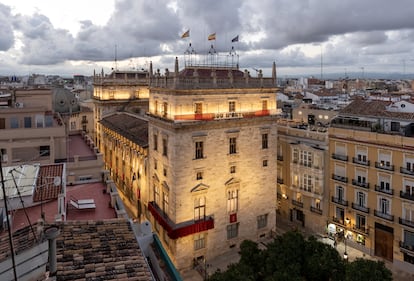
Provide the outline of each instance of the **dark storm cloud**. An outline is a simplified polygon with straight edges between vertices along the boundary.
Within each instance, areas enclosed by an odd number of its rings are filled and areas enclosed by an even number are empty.
[[[10,12],[10,8],[0,3],[0,51],[6,51],[13,46],[14,42],[14,37],[12,25],[12,17]]]
[[[328,1],[316,0],[301,1],[285,0],[247,0],[205,1],[183,0],[174,2],[167,0],[139,1],[131,0],[118,0],[115,5],[115,11],[104,26],[99,26],[88,20],[82,21],[78,34],[73,35],[67,30],[56,29],[45,15],[37,14],[27,16],[17,15],[11,18],[10,9],[0,3],[0,50],[8,50],[13,44],[14,39],[11,23],[14,22],[14,29],[22,34],[23,55],[20,59],[21,63],[38,65],[60,63],[68,60],[111,61],[116,57],[120,60],[135,57],[165,56],[171,66],[170,59],[184,52],[190,42],[198,53],[206,53],[212,43],[218,52],[228,52],[231,46],[235,45],[238,51],[243,54],[241,61],[260,67],[270,65],[272,61],[277,60],[279,65],[295,67],[299,66],[318,65],[320,58],[305,56],[304,50],[294,44],[324,44],[324,61],[326,65],[336,64],[340,67],[354,63],[363,64],[377,61],[376,54],[385,54],[391,59],[393,53],[411,56],[412,52],[414,22],[412,18],[414,7],[411,0],[401,0],[397,1],[381,0],[364,1],[358,0],[332,0]],[[191,37],[181,40],[180,35],[189,28]],[[207,36],[215,31],[217,40],[213,42],[207,41]],[[236,35],[240,35],[240,42],[233,44],[229,41]],[[257,54],[248,53],[252,50],[261,51],[260,59],[264,62],[259,62]],[[283,50],[289,45],[289,50]]]

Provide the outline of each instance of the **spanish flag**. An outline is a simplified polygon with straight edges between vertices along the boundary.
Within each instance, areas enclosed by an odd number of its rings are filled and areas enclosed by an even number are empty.
[[[182,38],[186,38],[190,36],[190,30],[188,30],[182,34],[181,37]]]
[[[213,33],[209,35],[208,38],[209,42],[211,40],[216,40],[216,33]]]

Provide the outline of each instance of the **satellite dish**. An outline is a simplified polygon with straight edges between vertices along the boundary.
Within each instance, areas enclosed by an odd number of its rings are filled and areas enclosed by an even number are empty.
[[[61,178],[58,176],[54,177],[54,178],[53,182],[54,186],[59,186],[61,183]]]

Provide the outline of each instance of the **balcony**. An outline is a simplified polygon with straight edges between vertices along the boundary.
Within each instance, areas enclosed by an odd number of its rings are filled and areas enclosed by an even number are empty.
[[[352,228],[353,230],[358,232],[360,233],[367,234],[368,236],[369,232],[369,228],[363,225],[358,225],[360,226],[353,224]]]
[[[359,159],[355,157],[353,157],[352,160],[353,163],[356,164],[367,166],[370,166],[370,160],[368,160],[364,161]]]
[[[283,179],[278,177],[277,179],[277,183],[282,184],[284,183],[284,180]]]
[[[204,231],[214,228],[214,220],[212,216],[208,216],[203,220],[196,221],[192,220],[184,222],[177,224],[173,223],[163,211],[158,207],[156,203],[152,201],[148,203],[148,209],[151,213],[157,222],[164,228],[168,235],[172,239],[176,239]]]
[[[352,185],[360,187],[367,189],[369,189],[369,183],[364,182],[360,182],[355,179],[352,179]]]
[[[407,242],[401,241],[400,242],[400,250],[403,252],[408,253],[412,255],[414,255],[414,245],[406,243]]]
[[[333,159],[347,162],[348,160],[348,156],[334,153],[332,153],[332,157]]]
[[[310,209],[310,211],[316,213],[320,215],[322,215],[322,209],[321,209],[311,206]]]
[[[390,195],[393,195],[394,194],[394,190],[390,188],[387,188],[387,189],[383,187],[376,185],[375,186],[375,191]]]
[[[351,202],[353,203],[351,204],[353,209],[366,213],[369,213],[370,209],[368,207],[362,206],[356,203]]]
[[[346,183],[348,182],[348,178],[346,177],[335,174],[332,174],[332,179]]]
[[[399,224],[411,227],[412,228],[414,228],[414,221],[409,220],[401,218],[400,216],[399,219]]]
[[[298,207],[303,208],[303,202],[302,202],[292,199],[292,203],[293,205]]]
[[[375,167],[382,170],[390,171],[394,171],[394,165],[387,165],[382,162],[375,162]]]
[[[279,161],[283,161],[284,157],[283,159],[283,155],[277,155],[277,160]]]
[[[343,225],[346,225],[344,223],[344,219],[342,218],[338,218],[334,216],[333,218],[333,222]]]
[[[394,221],[394,216],[377,210],[374,210],[374,215],[377,217],[390,221]]]
[[[348,201],[346,200],[344,200],[340,198],[332,196],[332,202],[337,203],[335,204],[339,204],[343,206],[348,206]]]
[[[400,173],[402,174],[411,175],[409,176],[414,176],[414,170],[410,170],[404,167],[400,167]]]
[[[414,201],[414,194],[406,192],[400,191],[400,197],[404,199],[408,199],[409,200]]]

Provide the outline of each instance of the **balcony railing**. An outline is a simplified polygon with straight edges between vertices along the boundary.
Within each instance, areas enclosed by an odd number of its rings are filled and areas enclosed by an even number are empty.
[[[414,246],[413,244],[409,244],[403,241],[400,241],[400,248],[402,252],[407,252],[411,254],[414,254]]]
[[[348,178],[344,176],[341,176],[336,174],[332,174],[332,179],[346,183],[348,182]]]
[[[352,202],[352,204],[351,204],[353,209],[357,210],[362,212],[369,213],[370,209],[368,207],[362,206],[356,203]]]
[[[332,202],[336,203],[337,204],[343,205],[344,206],[348,206],[348,201],[346,200],[344,200],[340,198],[332,196]]]
[[[359,160],[358,158],[354,157],[353,156],[352,161],[353,163],[366,166],[370,166],[370,160],[362,161],[364,160]]]
[[[399,224],[411,227],[412,228],[414,228],[414,221],[401,218],[400,216],[399,218]]]
[[[284,180],[283,179],[278,177],[277,179],[277,183],[282,184],[284,183]]]
[[[379,169],[390,171],[394,171],[394,165],[386,165],[383,163],[379,162],[375,162],[375,167]]]
[[[414,194],[402,191],[400,191],[400,197],[406,199],[413,201],[414,201]]]
[[[347,155],[343,155],[334,153],[332,153],[332,158],[338,160],[344,161],[348,161],[348,157]]]
[[[333,222],[343,225],[346,225],[344,223],[344,219],[342,218],[338,218],[334,216],[333,218]]]
[[[358,232],[366,234],[369,234],[369,228],[365,226],[361,226],[361,225],[359,226],[354,224],[352,227],[352,229]]]
[[[168,235],[171,239],[175,239],[186,236],[205,231],[214,228],[214,218],[210,216],[205,217],[203,220],[197,220],[199,221],[192,220],[177,224],[173,223],[163,211],[158,207],[156,203],[152,201],[148,203],[148,209],[151,213],[157,222],[166,230]]]
[[[352,184],[355,186],[361,187],[367,189],[369,189],[369,183],[365,182],[360,182],[355,179],[352,179]]]
[[[322,215],[322,209],[321,209],[311,206],[310,208],[311,212],[318,213],[316,214]]]
[[[414,176],[414,170],[410,170],[404,167],[400,167],[400,173],[408,175]]]
[[[392,215],[385,213],[382,212],[377,210],[374,210],[374,214],[377,218],[378,217],[391,221],[394,221],[394,215]]]
[[[295,200],[292,199],[292,204],[298,207],[303,208],[303,202],[302,202]]]
[[[375,191],[387,194],[389,195],[393,195],[394,194],[394,190],[390,188],[387,189],[382,187],[378,185],[375,185]]]

